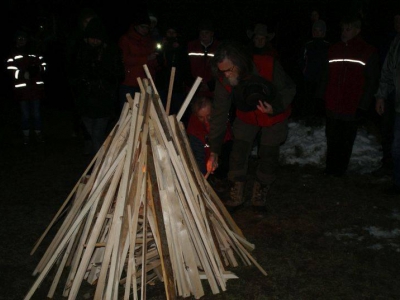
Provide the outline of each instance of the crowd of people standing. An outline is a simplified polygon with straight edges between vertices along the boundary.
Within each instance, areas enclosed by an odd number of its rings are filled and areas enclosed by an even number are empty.
[[[287,137],[289,119],[294,118],[308,126],[326,126],[327,152],[325,176],[345,176],[360,121],[371,114],[371,107],[376,107],[377,115],[383,115],[382,129],[384,156],[382,160],[386,175],[393,175],[393,186],[388,193],[400,195],[400,138],[399,123],[400,109],[397,67],[399,60],[400,13],[396,13],[394,19],[397,33],[387,53],[382,53],[378,47],[367,42],[362,33],[364,17],[361,11],[341,16],[340,24],[327,24],[316,9],[310,12],[311,26],[304,35],[301,47],[291,52],[297,53],[293,69],[288,69],[285,55],[281,55],[275,32],[270,28],[268,20],[257,20],[242,30],[249,39],[245,42],[218,36],[214,21],[205,17],[196,24],[197,38],[189,40],[183,34],[182,28],[175,22],[164,22],[160,28],[156,16],[145,9],[134,13],[125,32],[113,42],[101,17],[92,9],[83,9],[76,28],[68,37],[64,49],[64,68],[75,114],[74,134],[83,135],[85,142],[84,153],[92,155],[98,151],[126,101],[126,94],[140,92],[137,77],[146,77],[143,65],[147,65],[157,87],[163,104],[167,105],[172,70],[175,70],[169,113],[176,114],[197,77],[201,77],[202,81],[193,100],[192,111],[186,112],[182,120],[188,128],[188,135],[201,171],[211,177],[218,168],[226,170],[218,175],[227,178],[229,192],[225,204],[232,209],[244,203],[243,191],[248,177],[248,159],[255,150],[258,162],[251,202],[256,209],[264,209],[271,188],[279,173],[279,149]],[[33,116],[32,129],[38,140],[43,141],[40,114],[40,101],[45,97],[46,81],[42,79],[46,70],[40,47],[30,47],[29,31],[19,28],[14,35],[15,46],[9,56],[7,66],[13,81],[14,96],[21,106],[23,142],[28,145],[30,134],[30,112]],[[328,40],[326,34],[330,26],[341,27],[340,40]]]

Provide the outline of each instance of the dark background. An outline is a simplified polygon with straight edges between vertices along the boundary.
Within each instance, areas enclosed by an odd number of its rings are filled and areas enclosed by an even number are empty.
[[[123,0],[111,1],[27,0],[9,0],[3,2],[1,34],[2,38],[1,57],[3,63],[0,93],[8,98],[10,91],[6,86],[5,62],[13,41],[13,35],[18,28],[27,28],[32,34],[36,33],[40,25],[44,25],[47,42],[45,57],[48,65],[46,88],[48,92],[47,104],[65,108],[69,106],[66,93],[59,92],[65,90],[64,57],[65,42],[77,25],[79,12],[82,8],[89,7],[95,10],[104,21],[111,41],[116,43],[119,37],[126,31],[136,12],[140,10],[146,10],[156,15],[158,19],[158,29],[162,34],[166,24],[177,24],[184,39],[189,40],[197,37],[197,25],[201,19],[208,18],[214,20],[216,39],[234,38],[248,44],[246,29],[251,29],[257,21],[267,23],[269,31],[277,33],[272,42],[280,54],[282,64],[291,77],[296,77],[296,59],[302,44],[311,37],[311,27],[310,14],[313,9],[320,11],[321,18],[327,22],[327,39],[332,42],[338,41],[340,37],[339,21],[342,15],[360,11],[364,17],[363,37],[378,48],[384,58],[389,42],[393,36],[393,17],[399,6],[398,1],[358,0],[319,1],[293,0],[254,0],[250,1],[232,0],[163,0],[143,1]]]

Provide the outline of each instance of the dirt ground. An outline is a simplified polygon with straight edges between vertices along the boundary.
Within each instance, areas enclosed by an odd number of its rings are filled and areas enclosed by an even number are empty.
[[[227,291],[212,296],[205,283],[207,294],[201,299],[336,299],[400,299],[400,245],[399,224],[400,198],[384,195],[382,190],[390,185],[390,178],[379,179],[371,175],[349,174],[342,178],[323,176],[321,168],[288,165],[282,167],[280,176],[270,192],[266,214],[255,213],[248,204],[231,214],[248,240],[255,245],[254,256],[260,265],[269,273],[264,277],[255,266],[241,266],[231,269],[239,278],[228,281]],[[36,240],[40,237],[88,164],[89,158],[82,155],[83,145],[81,138],[72,137],[72,115],[69,111],[48,107],[43,108],[45,143],[23,146],[19,128],[18,108],[11,104],[4,105],[1,112],[0,199],[1,203],[0,224],[1,241],[0,248],[0,300],[23,299],[35,280],[32,273],[55,232],[50,230],[49,237],[32,257],[30,252]],[[149,287],[147,293],[148,299],[165,299],[163,285],[159,283]],[[31,299],[45,299],[52,273],[48,277]],[[93,287],[84,286],[78,299],[85,299],[85,295],[90,297]],[[390,233],[384,238],[371,234],[371,228]],[[249,177],[249,190],[252,183]],[[58,295],[57,299],[65,299]]]

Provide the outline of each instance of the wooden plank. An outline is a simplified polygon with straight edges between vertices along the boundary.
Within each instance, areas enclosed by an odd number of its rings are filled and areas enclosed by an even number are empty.
[[[74,222],[62,240],[59,244],[56,250],[49,260],[41,273],[38,277],[33,285],[26,295],[24,299],[27,300],[31,298],[34,292],[40,284],[51,268],[60,254],[61,254],[66,245],[70,239],[77,226],[81,224],[82,221],[85,217],[94,202],[98,196],[101,192],[105,185],[110,179],[114,172],[119,162],[123,157],[123,151],[120,155],[104,177],[94,193],[88,200],[84,207],[82,209],[79,215]]]
[[[171,69],[171,73],[170,78],[168,91],[166,107],[166,114],[169,115],[170,111],[171,101],[173,89],[175,75],[176,69],[176,67],[172,67]]]
[[[115,192],[121,176],[123,168],[122,160],[116,170],[111,182],[97,218],[92,226],[92,224],[89,225],[92,229],[88,240],[81,260],[80,261],[79,267],[74,277],[70,293],[70,298],[75,299],[78,293],[79,288],[83,279],[85,273],[87,269],[97,241],[104,223],[110,206],[114,198]]]
[[[197,77],[194,83],[184,101],[176,117],[178,120],[179,121],[180,121],[187,108],[187,107],[190,103],[196,91],[202,80],[202,78],[201,77]]]
[[[156,172],[155,167],[152,148],[148,147],[147,163],[148,173],[148,184],[150,193],[148,193],[149,197],[149,204],[155,217],[154,219],[156,228],[158,233],[155,237],[157,242],[159,255],[161,260],[164,283],[166,294],[167,300],[171,300],[176,299],[175,282],[170,258],[169,249],[167,242],[167,237],[164,225],[164,219],[162,211],[160,196],[157,184]]]

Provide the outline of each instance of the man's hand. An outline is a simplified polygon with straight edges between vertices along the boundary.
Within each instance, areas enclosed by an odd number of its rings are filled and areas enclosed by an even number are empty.
[[[260,99],[259,101],[259,105],[257,105],[257,109],[261,111],[262,113],[273,114],[273,110],[272,106],[268,103],[266,102],[262,102]]]
[[[212,173],[217,169],[218,165],[218,154],[211,152],[211,153],[206,165],[207,170],[207,174],[208,173],[214,174]]]
[[[376,100],[376,104],[375,108],[377,113],[380,115],[382,115],[384,112],[385,108],[384,99],[382,98],[377,98]]]

